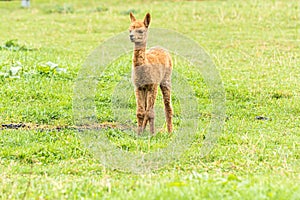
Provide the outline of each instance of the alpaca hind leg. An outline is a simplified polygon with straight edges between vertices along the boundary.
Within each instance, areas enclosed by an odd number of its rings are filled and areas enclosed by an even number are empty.
[[[172,121],[173,111],[171,103],[171,87],[162,85],[160,85],[161,90],[162,92],[164,103],[165,109],[165,113],[167,125],[168,132],[171,133],[172,131]]]

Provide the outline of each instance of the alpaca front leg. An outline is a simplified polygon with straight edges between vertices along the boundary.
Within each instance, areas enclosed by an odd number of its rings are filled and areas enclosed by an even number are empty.
[[[154,123],[155,116],[154,109],[153,107],[151,111],[150,109],[149,116],[149,120],[150,132],[153,136],[155,133],[155,121]]]
[[[147,103],[145,116],[143,122],[143,128],[144,130],[148,121],[149,121],[150,128],[150,132],[153,136],[155,132],[154,119],[155,118],[154,105],[156,100],[158,85],[156,84],[154,84],[150,86],[148,91],[147,94],[146,99],[147,97]]]
[[[139,88],[138,87],[135,91],[136,97],[136,113],[138,129],[137,131],[138,135],[142,133],[140,132],[143,132],[143,123],[145,116],[146,105],[145,103],[146,99],[146,95],[144,90]]]

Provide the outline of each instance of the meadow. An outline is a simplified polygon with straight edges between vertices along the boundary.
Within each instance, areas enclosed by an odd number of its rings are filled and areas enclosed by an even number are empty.
[[[31,2],[31,8],[21,8],[21,1],[0,1],[0,183],[0,199],[296,199],[300,199],[300,88],[300,5],[298,0],[234,1],[135,1],[131,0],[121,1],[85,1],[37,0]],[[183,76],[185,81],[178,85],[192,89],[194,99],[198,105],[196,112],[198,113],[196,135],[193,142],[180,157],[153,171],[145,173],[135,173],[106,167],[81,140],[81,134],[84,127],[80,127],[74,122],[73,107],[74,89],[78,75],[87,58],[101,43],[128,29],[130,12],[134,12],[138,19],[142,19],[148,11],[153,15],[150,28],[162,28],[179,32],[199,44],[207,53],[215,64],[222,80],[226,98],[226,118],[223,129],[216,144],[210,153],[204,157],[200,156],[201,146],[207,132],[207,128],[213,115],[209,90],[201,74],[197,72],[197,67],[178,55],[173,55],[174,69],[174,78]],[[157,109],[158,134],[151,139],[137,138],[126,131],[126,127],[118,125],[117,115],[122,113],[116,102],[114,93],[123,89],[122,80],[129,80],[132,54],[130,53],[121,56],[109,65],[97,79],[97,92],[95,98],[97,130],[102,131],[116,148],[131,152],[150,152],[166,146],[173,139],[165,133],[161,100],[161,94],[158,98]],[[178,131],[186,119],[182,116],[181,103],[176,93],[172,98],[174,109],[174,126]],[[135,102],[133,92],[119,96],[128,98],[126,109],[130,112],[129,124],[134,125]]]

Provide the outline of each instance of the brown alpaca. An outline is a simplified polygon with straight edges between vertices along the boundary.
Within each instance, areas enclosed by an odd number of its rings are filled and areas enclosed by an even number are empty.
[[[155,115],[154,110],[154,106],[157,94],[158,86],[159,85],[161,89],[163,97],[165,109],[165,113],[168,132],[172,133],[172,117],[173,113],[171,103],[171,84],[172,62],[171,57],[165,49],[158,47],[154,47],[146,51],[147,34],[151,18],[149,13],[147,13],[143,21],[137,21],[131,12],[130,15],[131,23],[129,28],[130,36],[130,40],[135,44],[134,48],[133,61],[132,78],[135,89],[137,108],[136,112],[138,127],[138,134],[144,131],[147,124],[149,122],[151,134],[154,134],[154,119]]]

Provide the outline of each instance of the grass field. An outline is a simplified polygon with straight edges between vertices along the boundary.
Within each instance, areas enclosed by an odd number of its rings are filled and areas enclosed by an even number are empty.
[[[71,1],[33,0],[29,9],[21,8],[21,1],[0,1],[0,122],[2,126],[0,134],[0,199],[296,199],[300,199],[300,64],[300,4],[298,0],[234,1],[131,1]],[[195,67],[183,59],[174,55],[174,72],[182,75],[194,92],[198,107],[200,128],[197,133],[197,137],[182,157],[156,171],[142,174],[123,172],[105,167],[85,146],[80,139],[80,132],[73,121],[72,102],[74,85],[78,73],[89,54],[105,40],[128,29],[130,10],[140,19],[149,11],[152,15],[152,28],[163,28],[177,31],[194,40],[207,51],[220,73],[226,93],[226,122],[217,144],[211,153],[202,159],[199,154],[204,136],[212,115],[208,89],[201,75],[194,72]],[[119,148],[135,152],[139,143],[140,150],[148,152],[165,146],[171,140],[162,131],[150,141],[137,139],[118,129],[108,128],[115,125],[115,117],[112,109],[112,95],[120,80],[128,75],[131,65],[131,54],[121,57],[111,64],[99,78],[97,87],[100,92],[96,93],[97,122],[106,127],[105,131],[110,140]],[[174,118],[175,130],[182,122],[180,106],[175,94],[173,100],[175,113]],[[129,105],[133,115],[131,120],[134,121],[134,98],[131,94]],[[10,129],[9,125],[23,123],[27,127]]]

